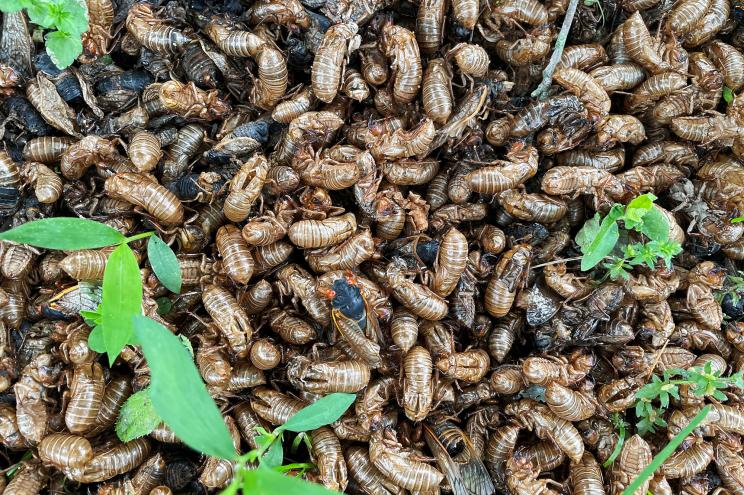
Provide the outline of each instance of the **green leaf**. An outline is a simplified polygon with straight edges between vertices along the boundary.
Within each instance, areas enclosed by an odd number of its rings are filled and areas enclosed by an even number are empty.
[[[236,454],[231,437],[224,423],[223,417],[207,390],[190,354],[175,335],[158,323],[143,316],[139,315],[134,317],[136,342],[140,344],[151,371],[151,398],[156,411],[177,437],[194,450],[212,456],[230,460],[234,459]]]
[[[119,244],[126,238],[119,232],[104,224],[86,219],[67,217],[56,217],[29,222],[0,234],[0,240],[8,240],[41,248],[63,250],[70,250],[93,249]]]
[[[733,375],[730,378],[735,387],[740,388],[744,388],[744,373],[740,372],[738,372]]]
[[[727,86],[724,86],[722,91],[722,95],[724,100],[728,104],[732,102],[734,98],[734,95],[732,89]]]
[[[648,244],[655,254],[663,260],[668,268],[672,268],[672,259],[682,251],[680,243],[670,240],[665,241],[652,241]]]
[[[69,34],[78,37],[83,33],[88,31],[88,13],[86,4],[80,0],[61,0],[59,9],[53,12],[55,17],[54,24],[58,30]]]
[[[302,475],[306,470],[315,468],[317,466],[312,463],[291,463],[277,467],[273,469],[278,472],[283,473],[294,470],[299,470]]]
[[[179,335],[178,337],[181,342],[193,358],[195,355],[193,347],[190,341],[187,337],[183,335]]]
[[[578,245],[582,248],[590,243],[594,239],[595,239],[599,230],[601,221],[601,217],[599,213],[595,213],[594,217],[586,221],[584,225],[577,234],[575,240]]]
[[[46,35],[46,51],[55,65],[60,69],[64,69],[71,65],[82,52],[82,43],[79,35],[74,35],[61,31],[53,31]]]
[[[303,432],[300,432],[294,439],[290,450],[292,454],[295,454],[303,440],[303,437],[307,435]]]
[[[180,265],[176,256],[169,246],[156,236],[151,236],[148,242],[147,248],[149,260],[155,274],[162,284],[170,291],[176,293],[180,293],[182,281]]]
[[[732,219],[731,218],[731,223],[737,223],[744,222],[744,216],[739,216],[741,217],[736,217]]]
[[[152,403],[150,395],[149,388],[148,388],[135,393],[128,398],[122,407],[116,425],[116,432],[119,439],[124,443],[148,434],[154,430],[162,421],[155,410]]]
[[[724,393],[719,390],[717,390],[713,392],[712,397],[713,397],[718,400],[723,402],[727,401],[727,397]]]
[[[669,224],[665,214],[660,211],[657,207],[653,207],[644,215],[642,224],[638,230],[653,241],[667,241],[669,238]]]
[[[596,238],[589,244],[582,249],[583,254],[580,267],[582,271],[588,271],[604,259],[613,249],[619,238],[619,230],[617,225],[614,220],[608,221],[609,217],[605,217]]]
[[[88,337],[88,345],[90,349],[96,352],[101,353],[105,353],[106,349],[103,337],[103,331],[102,326],[98,325],[94,327]]]
[[[617,424],[618,430],[618,440],[611,454],[603,464],[605,468],[609,467],[619,455],[621,451],[624,444],[626,433],[625,422],[619,419],[619,415],[615,413],[614,417],[619,420],[619,424]]]
[[[296,432],[300,432],[314,430],[322,426],[332,423],[340,418],[352,404],[356,398],[356,394],[338,393],[332,393],[318,400],[312,404],[304,408],[289,418],[286,423],[278,428],[275,432],[285,430]]]
[[[613,257],[612,261],[602,264],[607,269],[611,279],[614,280],[621,279],[625,280],[629,280],[629,276],[630,277],[627,264],[626,265],[627,260],[622,258],[617,257]]]
[[[227,487],[220,492],[220,495],[236,495],[240,487],[241,482],[238,476],[235,476]]]
[[[624,209],[623,205],[615,204],[610,210],[608,214],[601,222],[597,230],[594,226],[598,218],[597,214],[592,221],[592,224],[588,230],[580,234],[577,238],[581,237],[580,247],[583,254],[581,265],[581,270],[586,271],[597,265],[606,255],[610,253],[616,244],[619,238],[619,231],[616,220],[623,216]]]
[[[31,22],[45,28],[52,28],[54,20],[52,14],[52,2],[49,0],[33,0],[28,2],[27,11],[30,22]]]
[[[688,425],[684,428],[653,458],[651,463],[638,475],[622,493],[621,495],[633,495],[645,481],[657,471],[668,457],[673,454],[676,449],[684,440],[705,418],[712,408],[708,405],[703,408],[692,420]]]
[[[133,333],[134,322],[132,317],[141,313],[142,297],[142,285],[138,263],[133,251],[125,244],[121,244],[110,254],[106,264],[103,283],[102,324],[105,345],[109,358],[109,363],[112,364],[124,346],[129,343]]]
[[[669,390],[669,395],[671,395],[674,399],[679,400],[680,400],[680,398],[679,391],[677,387],[674,387]]]
[[[158,315],[162,316],[167,315],[171,311],[173,306],[173,302],[169,298],[164,296],[156,299],[157,311]]]
[[[656,241],[646,244],[635,244],[634,248],[628,251],[635,253],[634,257],[628,261],[630,265],[635,266],[645,264],[651,269],[655,269],[655,264],[659,254],[657,253],[658,247],[655,243]]]
[[[275,437],[271,434],[269,440],[271,442],[270,446],[263,456],[259,460],[261,465],[268,468],[274,468],[281,465],[284,457],[282,445],[282,436]],[[256,440],[258,444],[258,438],[263,438],[259,436]]]
[[[638,196],[634,199],[626,206],[624,214],[622,218],[624,221],[627,229],[633,229],[641,225],[644,217],[653,207],[653,201],[657,199],[653,194],[649,193]]]
[[[81,310],[79,313],[83,318],[86,324],[88,324],[92,328],[96,326],[101,324],[102,320],[100,309],[101,305],[99,303],[99,309],[95,311]]]
[[[0,11],[9,13],[18,11],[29,6],[30,2],[29,0],[0,0]]]
[[[253,495],[274,495],[281,494],[288,495],[292,494],[313,495],[338,495],[338,492],[332,491],[318,484],[305,481],[299,478],[284,475],[274,470],[260,467],[258,469],[250,470],[246,470],[243,474],[243,493]]]

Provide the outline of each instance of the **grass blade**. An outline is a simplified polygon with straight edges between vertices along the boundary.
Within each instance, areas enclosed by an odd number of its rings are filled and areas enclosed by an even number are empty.
[[[653,458],[651,463],[640,473],[622,493],[621,495],[632,495],[644,482],[647,478],[651,477],[656,470],[660,468],[667,458],[671,456],[677,448],[683,441],[705,418],[712,408],[709,404],[702,409],[682,431],[678,434]]]

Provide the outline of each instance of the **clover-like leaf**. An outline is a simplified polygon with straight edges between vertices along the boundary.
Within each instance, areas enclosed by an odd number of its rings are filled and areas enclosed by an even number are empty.
[[[58,30],[69,34],[74,37],[78,37],[88,30],[88,11],[85,2],[81,0],[60,0],[58,10],[54,11],[54,24]]]
[[[130,396],[122,407],[116,425],[116,431],[117,435],[122,442],[127,442],[148,434],[154,430],[162,421],[153,406],[150,396],[149,387]]]
[[[660,210],[658,206],[652,205],[651,209],[644,214],[642,221],[642,225],[637,229],[651,240],[658,241],[667,241],[669,238],[669,223],[665,214]]]
[[[46,37],[46,50],[54,64],[60,69],[64,69],[71,65],[82,52],[82,43],[80,37],[61,31],[55,31],[50,33]]]

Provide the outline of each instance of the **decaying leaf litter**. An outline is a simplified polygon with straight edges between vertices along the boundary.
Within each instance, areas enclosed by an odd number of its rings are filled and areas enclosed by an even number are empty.
[[[45,249],[3,241],[0,253],[0,423],[5,493],[216,493],[243,471],[230,461],[192,451],[157,417],[148,388],[162,363],[144,347],[92,337],[91,328],[114,317],[115,297],[105,286],[106,267],[126,254],[124,236],[156,235],[128,241],[143,290],[134,309],[177,335],[222,414],[239,454],[256,449],[283,472],[348,493],[553,494],[738,493],[744,491],[742,382],[744,279],[739,270],[744,254],[743,100],[744,72],[742,9],[728,0],[526,1],[261,0],[249,2],[170,1],[156,4],[88,0],[89,24],[77,62],[61,71],[43,50],[40,32],[21,12],[5,13],[0,34],[0,135],[0,212],[4,231],[40,219],[76,217],[99,221],[121,233],[97,230],[98,245]],[[283,453],[275,429],[309,404],[333,393],[357,394],[355,402],[340,420],[308,430],[287,428]],[[123,344],[112,364],[94,350]],[[172,263],[173,249],[181,277],[157,268]]]

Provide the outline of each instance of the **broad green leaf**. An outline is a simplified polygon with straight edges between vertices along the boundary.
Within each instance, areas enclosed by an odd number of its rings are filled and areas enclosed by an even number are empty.
[[[58,11],[53,13],[55,17],[55,25],[58,30],[78,37],[88,30],[88,11],[85,2],[78,0],[62,0]]]
[[[723,98],[727,104],[731,103],[734,99],[734,95],[732,89],[727,86],[724,86],[723,89],[722,94]]]
[[[639,209],[647,211],[650,210],[652,203],[658,198],[652,193],[647,193],[638,196],[631,201],[626,207],[626,215],[628,210],[629,209],[633,210],[635,209]]]
[[[744,216],[739,216],[741,217],[736,217],[732,219],[731,218],[731,223],[737,223],[744,222]]]
[[[286,430],[296,432],[310,431],[338,420],[351,405],[356,398],[356,394],[336,393],[332,393],[320,399],[291,416],[284,425],[280,426],[275,432]]]
[[[614,248],[619,238],[619,230],[617,224],[614,220],[608,222],[609,217],[606,217],[603,221],[599,231],[595,239],[589,244],[582,249],[583,255],[581,261],[581,271],[588,271],[604,259]]]
[[[45,28],[53,28],[53,18],[50,7],[52,2],[48,0],[33,0],[28,2],[27,11],[30,22],[31,22]]]
[[[586,271],[597,265],[604,257],[612,251],[619,238],[619,230],[616,223],[617,219],[621,218],[624,212],[624,205],[615,204],[601,222],[599,222],[599,214],[596,214],[594,218],[586,223],[584,227],[591,223],[585,232],[583,227],[576,238],[584,255],[582,261],[581,270]]]
[[[232,460],[236,455],[232,440],[219,410],[210,396],[190,355],[177,336],[158,323],[141,315],[134,316],[136,342],[140,344],[151,372],[151,398],[156,411],[177,437],[194,450],[212,456]]]
[[[149,387],[130,396],[121,408],[116,425],[116,432],[119,439],[124,443],[148,434],[154,430],[162,421],[155,410],[151,400]]]
[[[243,493],[253,495],[275,495],[279,494],[288,495],[338,495],[338,492],[332,491],[318,484],[305,481],[299,478],[284,475],[271,469],[263,468],[259,467],[258,469],[250,470],[246,470],[243,475]]]
[[[126,239],[120,232],[104,224],[90,220],[71,217],[58,217],[38,220],[26,223],[0,234],[0,240],[8,240],[41,248],[63,250],[70,250],[93,249],[119,244]]]
[[[179,293],[181,289],[182,282],[180,265],[176,256],[169,246],[156,236],[151,236],[147,244],[148,258],[155,274],[164,287],[172,292]]]
[[[29,0],[0,0],[0,11],[5,12],[16,12],[20,10],[29,6],[30,2]]]
[[[82,44],[80,36],[67,33],[60,31],[54,31],[46,35],[46,51],[55,65],[60,69],[64,69],[71,65],[82,52]]]
[[[88,345],[90,349],[96,352],[101,353],[105,353],[106,349],[103,337],[103,330],[101,325],[96,325],[92,330],[88,337]]]
[[[122,244],[111,253],[106,264],[103,283],[102,322],[104,342],[109,358],[109,363],[112,364],[124,346],[129,343],[133,333],[133,324],[132,316],[141,314],[142,296],[142,285],[139,268],[136,257],[130,247],[126,244]]]
[[[582,248],[590,243],[596,236],[599,230],[601,222],[601,217],[599,213],[596,213],[594,217],[586,221],[584,225],[577,234],[575,240],[578,245]]]
[[[669,224],[667,218],[657,207],[653,207],[644,215],[642,224],[639,231],[654,241],[667,241],[669,238]]]
[[[626,206],[624,215],[622,217],[626,224],[626,228],[631,229],[635,228],[642,223],[644,217],[653,207],[653,201],[657,198],[653,194],[648,193],[639,196],[634,199]]]
[[[622,493],[622,495],[633,495],[643,483],[661,466],[668,457],[674,453],[676,449],[684,440],[705,418],[711,409],[711,405],[707,405],[696,415],[688,425],[684,428],[653,458],[651,462],[630,484]]]

